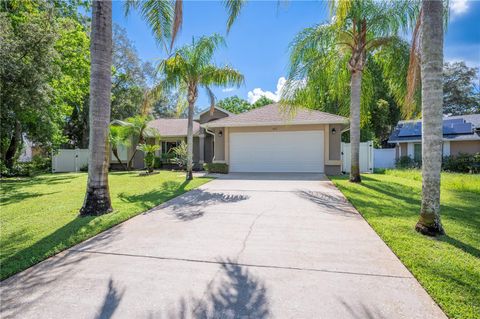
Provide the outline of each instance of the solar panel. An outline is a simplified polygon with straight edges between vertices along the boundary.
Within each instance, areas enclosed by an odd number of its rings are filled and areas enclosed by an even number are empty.
[[[471,134],[473,131],[473,126],[471,123],[467,123],[462,119],[451,119],[447,120],[444,120],[443,127],[443,134],[447,135],[450,134]]]
[[[465,120],[461,118],[456,119],[445,119],[443,122],[443,134],[446,135],[469,134],[473,133],[474,128],[472,124],[465,122]],[[422,122],[408,122],[403,124],[400,128],[398,135],[400,137],[408,137],[421,136],[422,128]]]
[[[404,123],[402,127],[401,126],[400,131],[398,135],[399,137],[416,136],[421,136],[421,122],[416,122],[412,123]]]

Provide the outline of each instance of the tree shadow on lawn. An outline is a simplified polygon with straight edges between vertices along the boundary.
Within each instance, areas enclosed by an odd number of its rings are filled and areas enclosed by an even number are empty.
[[[401,200],[407,205],[405,210],[400,209],[392,211],[393,208],[389,208],[390,212],[386,212],[385,208],[381,205],[376,205],[372,202],[368,200],[364,200],[354,199],[357,201],[362,201],[365,205],[376,206],[378,212],[384,215],[402,217],[413,216],[417,216],[420,212],[421,201],[418,194],[410,193],[411,197],[399,194],[408,194],[408,192],[402,184],[396,184],[393,186],[390,184],[382,184],[377,186],[375,183],[363,183],[359,185],[364,187],[393,198]],[[458,192],[450,190],[454,195],[462,204],[461,208],[445,204],[441,204],[441,215],[444,220],[453,221],[461,225],[474,229],[480,229],[480,223],[476,217],[479,214],[478,209],[478,200],[474,193],[464,192]],[[446,229],[446,235],[436,237],[437,240],[447,243],[475,257],[480,258],[480,250],[472,245],[463,242],[448,235],[448,229]],[[374,181],[380,183],[374,179],[363,177],[365,181]]]
[[[77,217],[68,223],[59,228],[47,236],[42,238],[30,246],[25,248],[2,260],[2,266],[0,270],[0,275],[1,279],[6,278],[66,249],[103,231],[99,236],[103,237],[107,236],[110,237],[115,234],[115,230],[105,231],[108,227],[116,224],[115,219],[103,220],[99,217],[90,216],[86,217]],[[13,242],[17,237],[7,239]],[[100,226],[101,223],[106,223],[106,226]],[[13,247],[9,250],[13,252]]]

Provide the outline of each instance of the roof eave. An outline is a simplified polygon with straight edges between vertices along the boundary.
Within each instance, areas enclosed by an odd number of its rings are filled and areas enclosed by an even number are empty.
[[[349,120],[336,120],[334,121],[290,121],[292,122],[287,121],[283,121],[279,122],[280,121],[264,122],[256,122],[234,123],[225,123],[227,124],[216,123],[216,121],[209,122],[207,123],[201,124],[201,127],[206,128],[210,128],[233,127],[241,127],[260,126],[264,126],[287,125],[300,125],[323,124],[349,124]]]

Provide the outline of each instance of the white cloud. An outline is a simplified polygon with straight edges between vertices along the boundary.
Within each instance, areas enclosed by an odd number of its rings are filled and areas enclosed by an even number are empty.
[[[456,15],[459,15],[465,13],[469,9],[469,5],[467,0],[452,0],[450,4],[450,8],[452,13]]]
[[[254,103],[263,96],[264,96],[276,102],[280,100],[283,88],[286,82],[286,78],[284,77],[280,77],[277,82],[277,84],[276,91],[274,92],[269,91],[265,91],[260,88],[256,88],[251,91],[248,92],[248,100],[250,103]]]
[[[222,88],[222,92],[231,92],[236,90],[238,88],[232,87],[228,87],[223,89]]]

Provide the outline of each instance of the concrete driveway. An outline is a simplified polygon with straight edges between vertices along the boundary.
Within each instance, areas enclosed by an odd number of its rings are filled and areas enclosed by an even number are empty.
[[[309,174],[229,174],[126,222],[1,283],[1,318],[298,318],[446,318],[444,314],[396,257],[336,188],[323,175]]]

